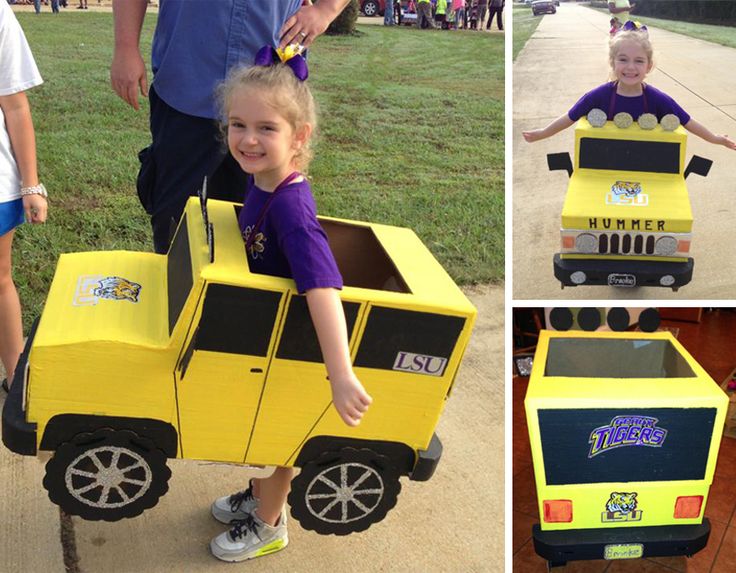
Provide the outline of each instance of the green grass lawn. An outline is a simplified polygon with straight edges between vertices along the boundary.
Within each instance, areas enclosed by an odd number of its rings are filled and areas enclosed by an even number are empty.
[[[530,6],[523,4],[513,3],[513,50],[512,59],[515,60],[518,54],[539,25],[542,19],[542,16],[534,16]]]
[[[503,279],[504,210],[504,37],[470,32],[423,32],[405,28],[361,27],[358,36],[320,38],[310,57],[310,80],[321,110],[321,134],[310,171],[320,214],[412,227],[459,284],[499,282]],[[112,54],[112,14],[63,12],[58,15],[17,13],[46,83],[29,92],[37,135],[40,176],[50,191],[50,221],[44,226],[24,225],[18,230],[14,247],[14,276],[23,301],[25,325],[41,310],[60,252],[120,249],[151,250],[149,221],[136,197],[137,151],[149,143],[147,107],[136,113],[117,98],[109,85],[109,64]],[[149,47],[156,15],[146,17],[142,44]]]

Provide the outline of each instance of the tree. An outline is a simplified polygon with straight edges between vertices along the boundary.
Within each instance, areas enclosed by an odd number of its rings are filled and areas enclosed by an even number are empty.
[[[344,9],[330,25],[327,29],[325,33],[329,35],[350,35],[355,33],[355,28],[360,7],[358,0],[351,0]]]

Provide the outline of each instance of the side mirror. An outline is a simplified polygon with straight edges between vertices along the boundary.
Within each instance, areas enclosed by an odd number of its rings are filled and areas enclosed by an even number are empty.
[[[704,177],[707,176],[712,165],[713,161],[711,160],[694,155],[691,159],[684,173],[685,179],[690,173],[694,173]]]
[[[549,154],[547,156],[548,167],[550,171],[559,170],[566,170],[569,176],[571,176],[573,172],[573,167],[569,152],[565,152],[561,153]]]

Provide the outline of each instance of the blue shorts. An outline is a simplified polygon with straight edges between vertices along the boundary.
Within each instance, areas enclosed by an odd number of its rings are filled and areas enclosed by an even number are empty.
[[[22,199],[18,197],[18,199],[0,203],[0,236],[2,236],[24,222],[24,212]]]

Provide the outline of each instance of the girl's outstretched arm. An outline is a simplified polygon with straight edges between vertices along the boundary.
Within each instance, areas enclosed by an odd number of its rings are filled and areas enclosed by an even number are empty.
[[[533,142],[547,138],[573,125],[574,121],[569,118],[567,114],[564,114],[542,129],[522,132],[524,139],[528,142]]]
[[[707,141],[714,144],[722,145],[732,150],[736,150],[736,141],[732,140],[726,135],[718,135],[714,134],[703,125],[691,118],[688,123],[684,125],[685,129]]]
[[[357,426],[372,400],[365,390],[353,371],[349,353],[346,323],[342,305],[336,290],[332,288],[317,288],[306,291],[307,302],[312,320],[316,331],[332,389],[333,402],[338,413],[344,422],[350,426]]]

